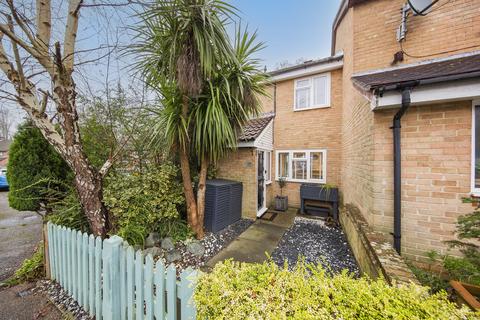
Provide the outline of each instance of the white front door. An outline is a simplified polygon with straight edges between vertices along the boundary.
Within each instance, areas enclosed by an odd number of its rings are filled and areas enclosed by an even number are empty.
[[[267,211],[266,202],[266,162],[265,151],[261,150],[257,150],[257,217],[261,216]]]

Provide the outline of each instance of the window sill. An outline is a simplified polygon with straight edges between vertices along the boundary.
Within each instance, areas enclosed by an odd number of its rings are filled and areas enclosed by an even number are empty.
[[[330,108],[332,106],[328,105],[322,105],[320,106],[315,106],[307,108],[297,109],[294,107],[293,110],[294,112],[309,111],[309,110],[322,109]]]
[[[265,185],[271,185],[272,183],[272,181],[267,181],[266,180]]]
[[[325,179],[319,180],[310,180],[292,179],[285,179],[286,182],[291,183],[310,183],[325,184],[326,182],[326,180]],[[276,181],[279,181],[279,178],[277,178]]]

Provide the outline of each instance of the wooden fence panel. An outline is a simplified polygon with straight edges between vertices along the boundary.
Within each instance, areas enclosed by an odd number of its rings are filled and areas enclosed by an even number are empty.
[[[135,286],[134,282],[135,276],[135,268],[134,270],[135,256],[134,250],[130,245],[127,249],[127,288],[127,320],[133,320],[135,317]]]
[[[188,269],[180,274],[180,281],[177,281],[177,275],[176,268],[171,264],[167,269],[160,259],[156,263],[150,254],[145,257],[140,249],[136,252],[118,236],[114,236],[106,240],[63,227],[57,226],[49,222],[47,226],[48,263],[51,267],[51,278],[59,283],[89,314],[97,319],[118,319],[177,320],[179,315],[181,319],[195,319],[196,313],[195,306],[193,302],[193,294],[198,275],[196,270]],[[177,298],[180,302],[178,309]]]

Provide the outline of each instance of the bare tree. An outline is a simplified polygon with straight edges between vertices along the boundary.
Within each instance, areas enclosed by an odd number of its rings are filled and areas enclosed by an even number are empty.
[[[0,106],[0,140],[4,139],[7,140],[10,138],[10,132],[12,125],[12,120],[10,116],[9,111],[5,106]]]
[[[65,26],[63,32],[63,44],[59,41],[52,43],[52,6],[50,0],[36,0],[35,10],[35,19],[30,19],[24,14],[25,10],[16,0],[5,0],[6,4],[0,12],[3,17],[0,27],[0,69],[6,77],[5,84],[0,90],[6,98],[16,102],[25,111],[47,140],[59,153],[75,174],[74,183],[81,204],[94,234],[104,236],[108,229],[108,213],[103,203],[102,181],[113,163],[113,159],[107,160],[99,170],[95,169],[88,160],[82,147],[76,102],[77,91],[73,76],[76,53],[75,48],[79,22],[79,14],[84,0],[69,0]],[[54,120],[46,114],[47,105],[51,105],[54,110],[56,119],[60,127],[60,132],[56,130]],[[43,75],[43,80],[35,80],[39,74]],[[49,83],[49,88],[42,85],[42,81]]]

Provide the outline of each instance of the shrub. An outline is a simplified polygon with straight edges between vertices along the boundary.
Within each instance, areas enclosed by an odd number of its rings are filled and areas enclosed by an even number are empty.
[[[32,281],[41,277],[44,276],[44,268],[43,259],[44,255],[43,244],[42,244],[37,247],[37,249],[31,258],[24,260],[20,268],[16,270],[14,276],[7,280],[7,285],[14,285],[28,281]]]
[[[104,201],[110,211],[113,228],[113,232],[119,235],[133,245],[138,244],[142,244],[149,232],[158,231],[163,228],[162,224],[172,223],[172,221],[180,219],[180,215],[178,209],[184,203],[183,190],[181,185],[178,180],[178,168],[169,163],[155,167],[151,166],[141,174],[136,173],[128,174],[119,174],[109,177],[104,193]]]
[[[480,241],[480,210],[478,209],[472,213],[459,217],[457,224],[457,232],[458,240],[447,241],[450,247],[454,248],[458,248],[463,255],[461,258],[446,255],[443,260],[443,264],[451,279],[463,281],[476,285],[480,285],[480,247],[472,241]]]
[[[10,207],[20,210],[39,211],[42,206],[47,206],[49,199],[46,190],[51,189],[59,189],[63,186],[58,185],[57,181],[66,181],[71,178],[71,172],[66,163],[41,134],[40,130],[33,126],[29,121],[20,126],[13,139],[9,152],[9,160],[7,170],[7,177],[10,188],[8,197]]]
[[[307,265],[301,262],[290,272],[287,267],[279,268],[272,261],[261,264],[243,264],[228,261],[216,265],[212,273],[201,275],[194,297],[197,307],[197,319],[366,319],[474,319],[476,315],[467,309],[457,309],[456,305],[448,301],[445,291],[430,296],[427,288],[412,284],[398,287],[390,286],[383,280],[371,280],[367,278],[355,279],[345,272],[332,277],[320,266]]]
[[[50,203],[51,214],[47,216],[47,220],[57,225],[58,225],[88,233],[91,232],[87,218],[83,212],[75,190],[71,187],[66,187],[66,192],[53,191],[49,193],[52,200]]]

